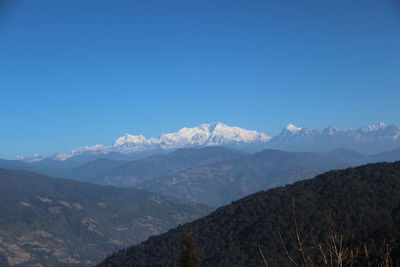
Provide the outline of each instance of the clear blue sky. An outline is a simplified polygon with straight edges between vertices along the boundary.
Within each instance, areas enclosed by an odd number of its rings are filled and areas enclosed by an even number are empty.
[[[354,128],[381,121],[400,125],[400,3],[395,0],[341,0],[329,1],[313,0],[273,1],[199,0],[181,1],[55,0],[0,0],[0,158],[9,158],[19,154],[62,152],[81,145],[110,144],[117,137],[127,132],[152,136],[205,122],[218,121],[275,135],[287,124],[320,128],[331,125],[341,128]]]

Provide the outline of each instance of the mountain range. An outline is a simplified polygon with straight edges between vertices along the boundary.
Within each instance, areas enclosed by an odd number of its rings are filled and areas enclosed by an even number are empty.
[[[111,253],[129,245],[141,242],[150,236],[162,233],[179,224],[193,220],[209,213],[211,209],[203,205],[197,204],[136,189],[118,188],[49,177],[30,172],[0,169],[0,266],[92,266]]]
[[[238,149],[255,152],[268,148],[292,151],[306,151],[310,152],[325,151],[336,149],[349,149],[365,154],[372,154],[400,148],[400,127],[395,125],[388,125],[383,122],[358,129],[341,130],[334,127],[328,127],[322,130],[311,128],[299,127],[289,124],[277,136],[271,137],[265,133],[229,126],[218,122],[216,123],[204,124],[190,128],[183,128],[175,132],[163,134],[158,138],[148,138],[142,135],[126,134],[116,139],[112,145],[103,145],[85,146],[74,149],[67,153],[57,153],[47,156],[35,155],[31,157],[17,156],[16,159],[32,162],[48,159],[64,161],[75,157],[79,158],[81,163],[86,159],[90,161],[96,158],[105,157],[112,159],[135,159],[155,154],[165,153],[180,148],[215,146],[225,146]]]
[[[352,150],[339,149],[326,152],[292,152],[269,149],[254,153],[248,153],[224,147],[203,147],[178,149],[166,154],[159,154],[136,160],[113,160],[105,158],[99,158],[76,166],[75,157],[62,161],[48,159],[41,161],[29,162],[0,160],[0,167],[12,169],[20,169],[37,172],[46,175],[105,185],[111,185],[121,187],[134,187],[162,194],[206,204],[213,207],[224,205],[252,193],[309,178],[326,171],[376,162],[400,160],[400,149],[366,156]]]
[[[308,152],[287,152],[267,149],[261,152],[246,155],[232,159],[189,168],[168,173],[139,184],[140,188],[166,195],[174,196],[179,198],[186,199],[216,207],[228,204],[247,195],[263,190],[291,183],[300,180],[314,177],[316,175],[329,170],[346,168],[351,165],[331,156]]]
[[[347,150],[334,150],[327,152],[291,152],[269,149],[260,152],[239,156],[234,158],[207,164],[185,168],[181,170],[173,171],[164,174],[135,184],[135,186],[146,190],[190,200],[216,207],[228,204],[233,201],[252,193],[292,183],[301,180],[311,178],[326,171],[345,168],[362,164],[387,161],[391,162],[400,160],[400,149],[368,156],[364,156],[356,152]],[[107,183],[121,185],[118,181],[108,178]]]
[[[48,158],[56,160],[65,160],[77,156],[85,154],[94,155],[106,155],[110,153],[124,154],[126,155],[139,154],[145,152],[159,153],[162,151],[171,151],[180,148],[200,147],[211,146],[219,146],[223,145],[235,147],[261,145],[267,143],[270,139],[269,135],[252,130],[248,130],[237,127],[233,127],[220,123],[213,123],[209,124],[202,124],[196,127],[190,128],[182,128],[176,132],[163,134],[158,138],[147,138],[142,135],[138,135],[126,134],[116,139],[113,144],[109,146],[103,145],[86,146],[77,148],[72,150],[68,153],[57,153],[44,157],[37,154],[31,157],[17,156],[16,159],[28,161],[39,161]]]
[[[353,150],[365,154],[369,154],[378,153],[400,148],[400,127],[395,125],[388,125],[382,122],[377,124],[354,130],[353,129],[341,130],[334,127],[328,127],[322,130],[298,127],[290,124],[277,136],[271,139],[267,146],[270,148],[293,151],[326,151],[336,149],[344,149]]]
[[[242,267],[265,266],[263,256],[270,266],[296,266],[290,261],[289,256],[301,266],[336,266],[337,254],[331,254],[333,249],[351,266],[391,266],[389,262],[397,263],[400,258],[400,162],[364,165],[360,167],[328,172],[311,179],[298,182],[292,185],[276,188],[251,195],[218,209],[206,217],[178,227],[164,234],[150,238],[141,244],[130,247],[108,257],[98,267],[119,266],[154,267],[158,266],[171,267],[175,266],[181,247],[181,240],[184,232],[190,233],[197,247],[201,260],[201,266]],[[302,258],[297,246],[297,235],[302,245],[304,259],[308,264],[301,264]],[[332,264],[324,264],[322,252],[331,260],[328,255],[333,255]],[[385,265],[377,264],[384,256],[388,255]],[[382,254],[386,248],[390,248],[388,254]]]

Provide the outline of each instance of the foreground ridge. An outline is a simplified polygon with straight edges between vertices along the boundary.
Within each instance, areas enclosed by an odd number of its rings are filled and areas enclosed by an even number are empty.
[[[289,252],[296,255],[290,207],[292,197],[296,202],[296,214],[299,231],[303,237],[312,232],[315,237],[324,239],[329,232],[329,225],[325,222],[328,214],[336,223],[339,233],[351,238],[352,245],[356,247],[372,240],[378,244],[382,239],[392,243],[393,249],[392,257],[397,261],[400,257],[400,234],[398,226],[400,222],[400,162],[371,164],[343,170],[327,172],[312,179],[254,194],[226,206],[220,208],[208,216],[172,230],[162,235],[153,237],[140,244],[121,251],[107,258],[98,266],[175,266],[175,261],[179,253],[180,238],[184,230],[191,231],[198,245],[202,266],[263,266],[263,260],[259,252],[260,247],[272,266],[292,266],[282,249],[280,235],[284,241]]]

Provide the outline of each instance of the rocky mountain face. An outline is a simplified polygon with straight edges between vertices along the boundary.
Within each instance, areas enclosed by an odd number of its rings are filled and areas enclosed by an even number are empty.
[[[138,243],[146,239],[150,236],[162,233],[178,225],[195,219],[205,215],[211,211],[208,207],[136,189],[127,189],[83,183],[65,179],[52,178],[29,172],[0,169],[0,266],[92,266],[109,254],[128,245]]]

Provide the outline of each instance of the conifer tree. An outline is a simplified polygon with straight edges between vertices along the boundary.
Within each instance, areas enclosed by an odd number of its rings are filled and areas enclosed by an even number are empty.
[[[177,263],[178,267],[200,267],[200,257],[197,248],[197,246],[193,238],[191,233],[188,231],[183,231],[182,236],[181,247],[181,251],[179,256],[177,260]]]

